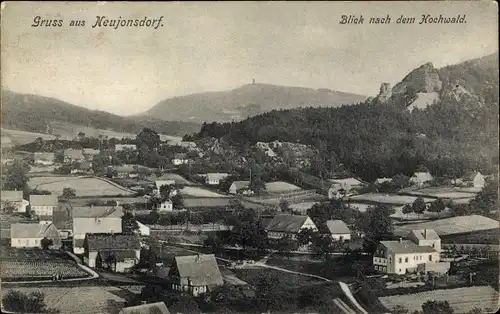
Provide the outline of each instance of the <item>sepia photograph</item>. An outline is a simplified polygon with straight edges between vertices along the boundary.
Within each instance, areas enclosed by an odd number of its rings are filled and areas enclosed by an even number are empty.
[[[343,1],[65,2],[6,1],[1,3],[1,57],[0,300],[2,313],[117,314],[469,314],[496,313],[499,309],[500,232],[498,200],[499,162],[499,74],[498,3],[483,1]]]

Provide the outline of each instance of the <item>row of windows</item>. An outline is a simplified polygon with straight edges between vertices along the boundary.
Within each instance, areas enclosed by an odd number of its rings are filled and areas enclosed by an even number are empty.
[[[414,256],[413,259],[414,261],[421,260],[422,260],[422,256]],[[404,260],[405,263],[408,263],[409,262],[409,258],[407,257],[405,257]],[[403,262],[402,259],[403,261],[402,257],[399,257],[398,262],[401,263]],[[429,261],[432,261],[432,255],[429,255],[428,258]]]
[[[36,240],[31,241],[29,240],[25,240],[25,244],[28,245],[31,243],[37,245],[41,244],[40,243],[40,240],[34,239]],[[23,241],[24,240],[18,239],[17,240],[17,244],[21,244]]]

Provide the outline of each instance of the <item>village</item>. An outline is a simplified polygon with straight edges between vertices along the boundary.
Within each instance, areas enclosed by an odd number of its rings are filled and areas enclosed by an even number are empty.
[[[367,182],[343,170],[319,177],[309,173],[316,152],[310,146],[284,142],[259,142],[243,152],[215,139],[208,141],[164,140],[153,130],[146,128],[134,138],[94,138],[81,133],[72,140],[45,140],[40,137],[17,146],[2,136],[1,253],[2,304],[9,303],[9,291],[15,289],[29,298],[39,287],[43,287],[47,307],[65,313],[154,313],[202,313],[276,312],[381,313],[407,313],[419,310],[430,292],[436,300],[447,300],[457,312],[465,313],[496,308],[498,297],[498,240],[497,175],[475,171],[462,177],[438,176],[422,166],[410,176],[400,174]]]

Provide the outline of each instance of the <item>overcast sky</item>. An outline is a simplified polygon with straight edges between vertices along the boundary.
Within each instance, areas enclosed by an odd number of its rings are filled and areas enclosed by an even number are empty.
[[[48,3],[2,3],[1,65],[3,87],[15,91],[54,97],[78,105],[124,115],[142,112],[165,98],[199,92],[231,89],[251,82],[253,77],[259,83],[332,89],[371,96],[377,94],[382,82],[397,83],[411,70],[429,61],[438,67],[486,55],[498,50],[498,9],[495,2],[418,2],[384,3],[380,2],[344,3],[335,2],[219,3]],[[98,15],[113,18],[163,18],[164,26],[155,30],[150,28],[92,28]],[[422,14],[453,16],[466,14],[466,24],[418,25]],[[37,14],[43,19],[64,19],[64,27],[39,28],[30,27]],[[364,15],[364,25],[339,25],[340,17],[344,14]],[[368,25],[369,17],[382,17],[391,14],[392,23],[388,25]],[[416,17],[414,25],[397,25],[394,20],[401,15]],[[86,20],[86,27],[70,27],[69,22],[74,19]]]

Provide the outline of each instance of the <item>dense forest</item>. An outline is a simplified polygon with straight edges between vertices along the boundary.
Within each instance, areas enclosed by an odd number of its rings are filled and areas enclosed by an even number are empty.
[[[15,93],[7,90],[2,90],[2,127],[32,132],[45,133],[48,126],[55,122],[91,127],[98,129],[111,130],[119,132],[136,133],[140,132],[145,126],[151,127],[161,134],[176,135],[182,135],[193,132],[199,129],[199,124],[187,122],[173,121],[165,121],[153,118],[137,117],[124,117],[112,114],[107,112],[95,110],[91,110],[73,105],[56,99],[35,95],[31,95]]]
[[[401,100],[409,94],[391,98],[388,102],[382,103],[375,99],[366,101],[357,105],[337,108],[303,108],[288,110],[275,110],[239,122],[221,123],[204,123],[199,133],[185,138],[195,140],[209,137],[222,138],[231,145],[240,146],[275,140],[312,145],[318,149],[321,159],[330,161],[326,167],[341,163],[349,170],[360,177],[370,181],[378,177],[391,177],[399,172],[410,176],[418,167],[425,166],[434,174],[440,176],[459,176],[470,170],[480,170],[487,174],[493,172],[498,162],[498,66],[494,65],[497,70],[492,73],[491,62],[487,66],[477,67],[478,61],[441,69],[439,74],[443,83],[460,81],[463,87],[475,93],[458,96],[444,88],[439,101],[423,109],[405,110],[409,103]],[[484,79],[483,84],[476,83]]]

